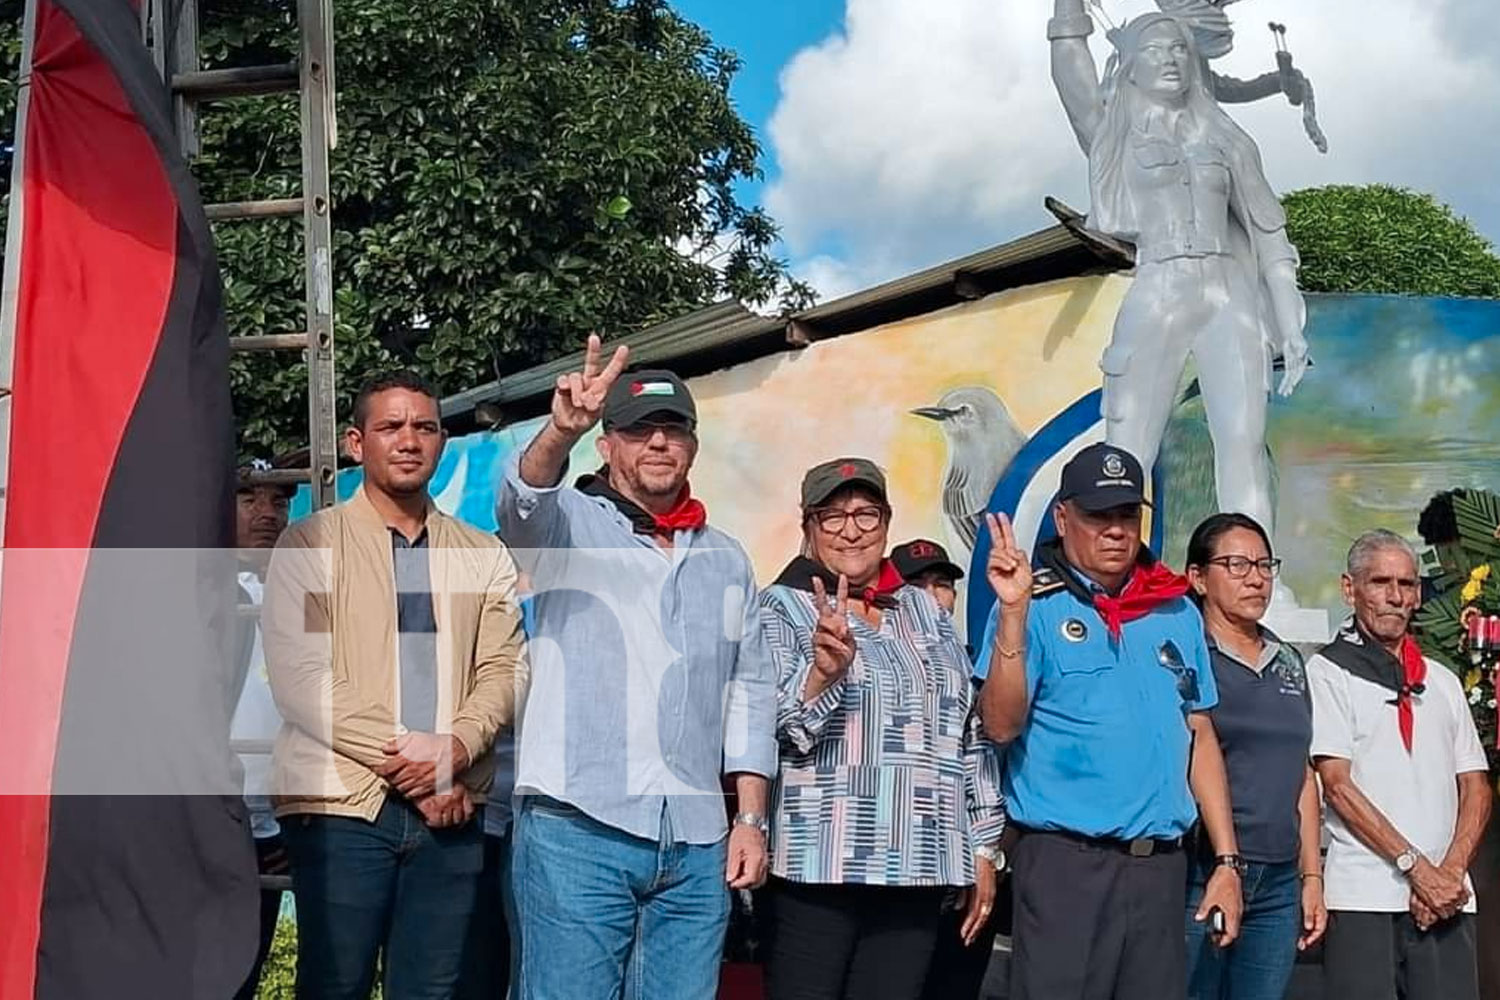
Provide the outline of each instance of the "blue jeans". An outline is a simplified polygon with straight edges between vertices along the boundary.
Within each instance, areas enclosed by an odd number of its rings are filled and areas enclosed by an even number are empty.
[[[368,1000],[373,986],[378,955],[383,952],[383,983],[385,1000],[449,1000],[459,977],[466,931],[475,902],[484,854],[482,829],[477,818],[461,827],[433,831],[411,804],[393,797],[386,801],[373,823],[351,817],[304,815],[289,817],[282,825],[291,865],[299,935],[297,985],[298,1000]]]
[[[644,840],[598,822],[569,806],[540,796],[527,796],[517,810],[512,860],[513,898],[519,934],[520,1000],[616,1000],[623,996],[645,1000],[711,1000],[716,993],[730,904],[725,878],[727,842],[699,846],[675,841],[666,822],[659,841]]]
[[[1189,1000],[1282,1000],[1288,987],[1297,955],[1296,943],[1301,931],[1301,886],[1297,861],[1274,864],[1250,863],[1243,879],[1244,912],[1239,936],[1227,950],[1216,947],[1208,933],[1207,922],[1197,923],[1192,919],[1203,897],[1209,869],[1201,863],[1192,865],[1186,908]]]

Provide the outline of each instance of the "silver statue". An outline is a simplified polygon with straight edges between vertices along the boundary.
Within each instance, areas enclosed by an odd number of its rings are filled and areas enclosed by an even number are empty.
[[[1223,112],[1212,91],[1211,75],[1189,22],[1171,13],[1148,13],[1108,33],[1117,53],[1101,82],[1086,39],[1094,27],[1083,0],[1057,0],[1048,26],[1054,81],[1079,142],[1088,157],[1092,205],[1089,227],[1136,245],[1137,271],[1101,360],[1106,440],[1135,454],[1148,471],[1154,464],[1189,353],[1195,360],[1214,449],[1218,508],[1247,513],[1269,527],[1273,521],[1269,463],[1264,440],[1273,356],[1280,355],[1286,368],[1278,390],[1284,395],[1293,391],[1306,369],[1305,304],[1295,282],[1299,259],[1285,232],[1285,215],[1265,176],[1255,142]]]

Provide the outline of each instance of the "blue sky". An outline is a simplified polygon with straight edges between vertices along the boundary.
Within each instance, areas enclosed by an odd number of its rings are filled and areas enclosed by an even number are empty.
[[[763,147],[764,183],[743,187],[743,200],[764,205],[782,229],[784,257],[828,299],[1021,236],[1052,224],[1041,203],[1048,194],[1087,210],[1086,163],[1067,127],[1050,79],[1044,24],[1053,4],[1034,0],[677,0],[675,6],[744,60],[732,91],[742,115],[755,126]],[[1494,182],[1500,149],[1500,25],[1487,0],[1246,0],[1228,8],[1237,30],[1235,51],[1214,65],[1217,71],[1246,79],[1275,68],[1267,20],[1285,23],[1298,66],[1312,78],[1330,151],[1321,155],[1306,141],[1299,112],[1280,98],[1228,109],[1259,143],[1272,186],[1283,192],[1320,184],[1385,182],[1432,193],[1472,220],[1491,241],[1500,239],[1500,185]],[[1115,21],[1154,9],[1153,0],[1103,0]],[[1101,31],[1092,39],[1099,64],[1107,54]]]
[[[718,44],[736,51],[744,65],[732,84],[732,94],[742,116],[754,125],[763,147],[763,164],[767,178],[775,173],[774,151],[764,130],[780,97],[778,78],[782,69],[798,51],[820,41],[839,28],[844,14],[844,0],[679,0],[673,6],[686,17],[707,30]],[[744,185],[747,200],[758,203],[761,187],[759,183]]]

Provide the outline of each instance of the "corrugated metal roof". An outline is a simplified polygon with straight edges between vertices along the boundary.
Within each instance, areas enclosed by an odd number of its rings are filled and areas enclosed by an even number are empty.
[[[984,275],[1023,263],[1028,263],[1050,256],[1078,250],[1082,245],[1074,235],[1062,226],[1055,226],[1002,245],[951,261],[833,301],[798,314],[797,319],[815,325],[897,299],[938,289],[951,288],[956,275]]]
[[[1054,227],[846,296],[783,319],[761,318],[731,299],[612,341],[630,345],[633,365],[670,367],[687,376],[798,346],[810,340],[845,334],[929,312],[1001,290],[1096,270],[1115,270],[1063,225]],[[505,423],[543,413],[558,376],[581,366],[582,352],[575,353],[444,399],[444,420],[453,430],[498,420]],[[484,421],[476,419],[476,408],[499,408]]]

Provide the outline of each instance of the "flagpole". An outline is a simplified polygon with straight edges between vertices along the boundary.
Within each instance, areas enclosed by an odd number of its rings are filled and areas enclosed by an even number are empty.
[[[25,0],[22,29],[22,41],[13,147],[10,194],[3,273],[3,288],[0,292],[0,554],[4,549],[12,400],[11,394],[19,285],[19,274],[25,201],[23,188],[26,127],[31,83],[32,55],[36,13],[36,0]]]

